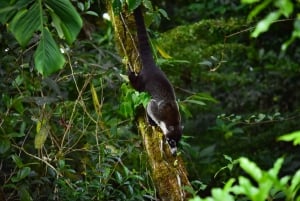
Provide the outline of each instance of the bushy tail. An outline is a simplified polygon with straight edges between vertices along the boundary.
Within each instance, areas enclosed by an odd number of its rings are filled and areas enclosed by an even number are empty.
[[[142,61],[143,67],[144,68],[148,66],[152,66],[155,65],[154,58],[153,60],[152,50],[149,41],[146,29],[142,12],[141,6],[140,6],[134,10],[134,14],[137,30],[138,41],[139,49],[139,53]]]

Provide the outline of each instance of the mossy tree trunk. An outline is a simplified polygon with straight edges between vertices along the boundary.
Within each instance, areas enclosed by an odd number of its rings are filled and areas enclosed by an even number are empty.
[[[168,145],[166,143],[162,143],[162,134],[159,128],[154,128],[148,125],[145,119],[145,115],[141,114],[137,119],[137,123],[140,133],[141,133],[146,151],[152,171],[152,177],[160,200],[165,201],[184,201],[189,199],[190,193],[186,192],[184,187],[187,186],[191,187],[187,177],[187,173],[183,161],[179,155],[175,157],[171,155]],[[115,37],[119,52],[124,59],[122,60],[126,63],[126,68],[138,72],[142,69],[138,55],[136,28],[133,15],[123,9],[122,13],[113,13],[111,5],[108,5],[112,22],[115,32]]]

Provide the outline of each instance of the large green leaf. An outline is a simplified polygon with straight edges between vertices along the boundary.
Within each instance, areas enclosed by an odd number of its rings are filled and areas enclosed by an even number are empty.
[[[55,25],[58,26],[62,26],[58,29],[62,29],[64,36],[66,41],[70,44],[75,40],[82,26],[82,20],[80,16],[69,0],[47,0],[46,3],[52,10],[60,20],[60,24],[57,23],[57,18]]]
[[[34,55],[35,67],[36,68],[38,72],[45,76],[47,76],[56,71],[62,68],[65,62],[64,56],[63,56],[53,38],[51,34],[47,28],[44,28],[42,32],[41,40],[40,41],[36,51]]]
[[[24,48],[32,37],[34,32],[42,27],[42,23],[40,19],[41,11],[38,3],[34,3],[28,10],[26,9],[22,10],[17,13],[9,24],[9,29],[13,34],[19,43]]]

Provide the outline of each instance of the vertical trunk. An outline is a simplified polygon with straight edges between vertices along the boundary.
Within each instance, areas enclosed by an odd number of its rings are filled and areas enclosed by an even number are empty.
[[[161,132],[158,128],[153,128],[147,124],[143,114],[137,118],[138,127],[143,139],[144,145],[152,171],[152,177],[159,197],[161,201],[186,201],[190,195],[184,189],[185,186],[191,186],[188,180],[186,170],[183,161],[180,156],[174,157],[171,154],[168,145],[165,143],[161,143],[163,134]],[[138,57],[136,26],[135,25],[134,16],[123,9],[122,13],[113,13],[111,5],[107,5],[109,10],[115,32],[115,40],[120,54],[126,62],[126,68],[139,72],[141,68]]]

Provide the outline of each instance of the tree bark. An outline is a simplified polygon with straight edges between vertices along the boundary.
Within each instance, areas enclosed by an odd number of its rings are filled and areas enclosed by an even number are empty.
[[[186,186],[192,187],[187,177],[187,173],[182,158],[179,156],[174,157],[171,153],[169,147],[166,143],[162,143],[162,133],[158,127],[152,127],[146,122],[144,114],[141,114],[137,119],[138,128],[142,136],[146,153],[147,153],[152,172],[152,176],[158,195],[157,195],[161,201],[186,201],[191,195],[183,188]],[[123,60],[126,65],[126,69],[133,70],[138,73],[142,67],[141,66],[138,56],[136,27],[133,15],[131,14],[123,8],[122,13],[113,13],[111,5],[107,5],[115,32],[115,39],[120,55],[124,58]]]

